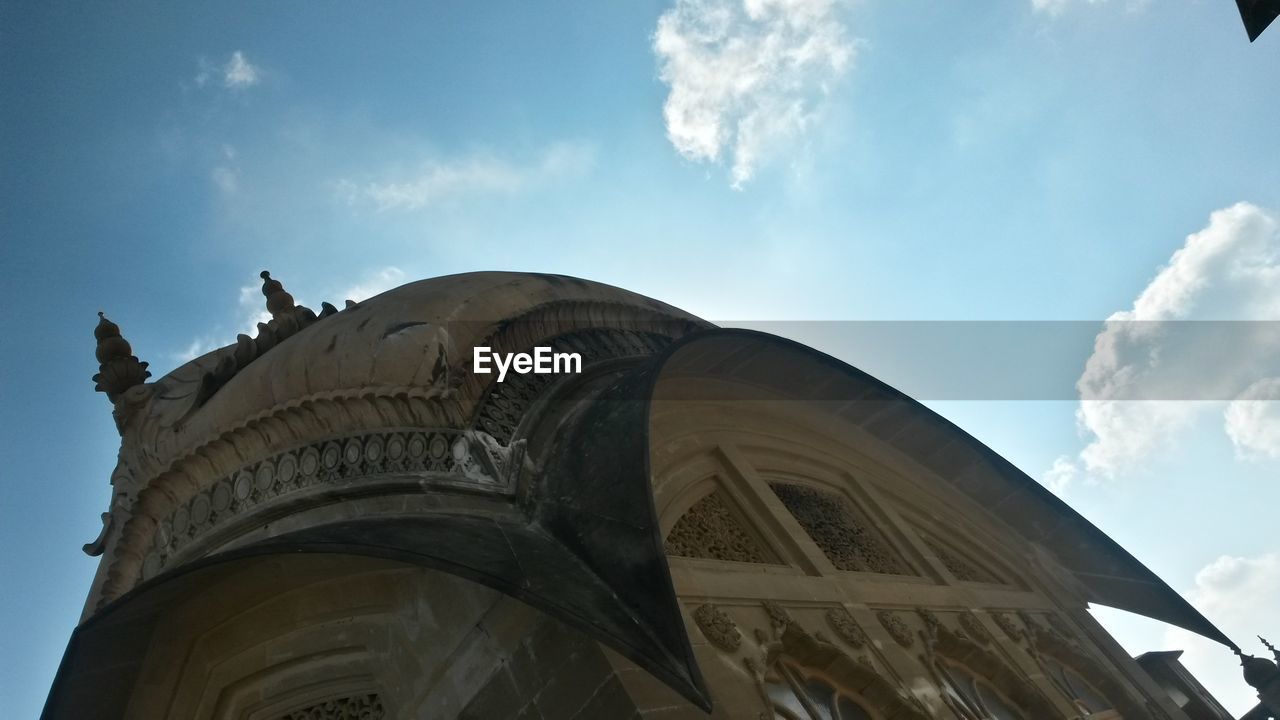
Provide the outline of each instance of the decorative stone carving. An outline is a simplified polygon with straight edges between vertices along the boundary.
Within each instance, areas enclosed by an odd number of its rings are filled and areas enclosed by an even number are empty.
[[[101,555],[104,551],[108,535],[110,531],[112,515],[111,512],[105,512],[101,514],[102,528],[96,539],[89,543],[83,545],[82,549],[85,554],[91,557],[96,557]]]
[[[996,576],[957,552],[952,550],[930,537],[924,536],[923,541],[930,550],[941,562],[952,576],[961,581],[1000,584],[1004,582]]]
[[[499,493],[510,493],[523,459],[524,443],[505,449],[483,433],[449,430],[394,429],[320,442],[283,452],[248,466],[213,483],[176,508],[156,529],[152,551],[144,562],[144,576],[151,577],[164,567],[167,559],[193,541],[233,517],[251,512],[255,507],[283,496],[357,478],[379,476],[407,476],[440,486]]]
[[[99,322],[94,332],[97,343],[96,356],[99,363],[99,372],[92,377],[97,391],[105,393],[114,406],[113,415],[118,431],[122,434],[130,416],[143,404],[150,395],[146,380],[150,375],[147,362],[143,362],[133,355],[131,346],[121,335],[119,327],[105,317],[104,313],[98,312]]]
[[[279,720],[383,720],[386,715],[380,696],[376,692],[325,701],[281,715]]]
[[[503,443],[510,442],[528,409],[544,390],[559,378],[554,374],[512,373],[501,383],[494,382],[481,403],[473,426],[486,432]],[[655,333],[616,329],[600,328],[570,333],[539,342],[554,348],[558,352],[575,352],[581,355],[584,368],[601,360],[652,355],[666,347],[672,339]]]
[[[95,382],[95,390],[106,393],[110,401],[114,403],[124,393],[129,389],[144,382],[151,375],[147,369],[148,363],[139,361],[137,357],[133,355],[131,346],[121,335],[119,326],[105,317],[104,313],[98,312],[99,322],[94,332],[97,343],[96,357],[100,365],[99,372],[92,377]]]
[[[677,521],[666,538],[665,549],[668,555],[729,561],[757,563],[769,563],[766,553],[741,525],[737,518],[719,495],[719,491],[715,491],[694,503]]]
[[[828,609],[826,616],[827,621],[839,636],[855,648],[862,648],[868,644],[868,638],[865,632],[847,610],[842,607]]]
[[[257,323],[257,335],[252,338],[244,334],[237,335],[234,352],[222,355],[213,369],[205,373],[196,392],[195,401],[189,412],[194,412],[243,368],[276,345],[315,322],[338,312],[330,303],[323,303],[321,315],[317,315],[307,307],[295,305],[292,295],[286,292],[279,281],[270,277],[269,271],[264,270],[260,274],[267,309],[272,315],[272,319],[266,323]],[[349,311],[354,306],[348,305]]]
[[[1024,631],[1011,614],[1003,612],[992,613],[992,618],[995,622],[1008,637],[1016,641],[1022,639],[1024,635]]]
[[[976,642],[985,645],[991,641],[991,637],[986,628],[975,614],[967,610],[959,614],[958,620],[963,636]]]
[[[877,611],[877,617],[883,627],[898,644],[905,648],[910,648],[914,643],[914,638],[909,627],[896,612],[888,610]]]
[[[912,574],[906,565],[869,524],[862,522],[840,495],[802,485],[787,483],[770,483],[771,489],[837,569],[892,574]]]
[[[786,609],[774,601],[764,600],[762,605],[769,617],[772,626],[776,632],[782,631],[793,622],[793,621]]]
[[[714,645],[725,651],[733,652],[738,650],[741,645],[742,638],[741,633],[730,616],[715,605],[707,603],[700,606],[693,613],[695,621],[706,638]]]
[[[925,608],[920,608],[916,611],[924,623],[926,631],[931,635],[936,634],[942,623],[934,612]]]
[[[1044,617],[1051,629],[1066,638],[1072,638],[1074,633],[1070,625],[1056,613],[1047,613]]]

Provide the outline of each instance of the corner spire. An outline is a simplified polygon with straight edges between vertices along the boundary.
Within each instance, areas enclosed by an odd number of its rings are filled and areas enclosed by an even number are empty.
[[[273,318],[279,320],[282,316],[291,314],[295,304],[293,296],[285,291],[281,281],[271,278],[269,271],[264,270],[259,274],[263,281],[262,292],[266,300],[267,310],[272,314]]]
[[[98,311],[99,321],[94,333],[97,342],[96,357],[100,365],[99,372],[93,376],[96,391],[106,393],[109,400],[115,403],[121,395],[134,386],[143,384],[151,375],[147,369],[148,363],[139,361],[137,357],[133,355],[131,346],[122,336],[118,325],[106,318],[104,312]]]

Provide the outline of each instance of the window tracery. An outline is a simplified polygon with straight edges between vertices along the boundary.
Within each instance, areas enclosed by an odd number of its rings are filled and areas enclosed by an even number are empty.
[[[666,554],[673,556],[764,564],[775,563],[775,559],[751,535],[718,491],[713,491],[696,502],[679,518],[668,534],[664,545]]]
[[[280,716],[279,720],[383,720],[386,716],[380,696],[375,692],[329,700],[290,712]]]
[[[782,482],[770,482],[770,487],[786,508],[836,568],[842,570],[908,575],[914,573],[876,530],[873,524],[861,517],[842,496],[834,492],[824,491],[805,485]]]
[[[1050,678],[1082,712],[1093,714],[1114,709],[1114,705],[1099,691],[1076,671],[1066,666],[1053,657],[1042,657],[1042,662]]]
[[[1029,716],[1001,694],[990,681],[962,665],[939,660],[934,665],[942,684],[941,688],[948,703],[964,720],[1029,720]]]
[[[938,559],[953,577],[964,582],[978,582],[994,584],[1007,584],[1007,582],[961,552],[949,547],[930,536],[921,534],[922,541]]]
[[[765,681],[765,691],[769,699],[775,720],[874,720],[875,716],[861,703],[857,696],[820,676],[808,673],[791,663],[780,660],[772,665]]]

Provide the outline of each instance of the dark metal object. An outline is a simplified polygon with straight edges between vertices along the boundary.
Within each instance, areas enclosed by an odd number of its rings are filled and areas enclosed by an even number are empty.
[[[1280,14],[1280,0],[1236,0],[1244,24],[1250,41],[1254,41]]]

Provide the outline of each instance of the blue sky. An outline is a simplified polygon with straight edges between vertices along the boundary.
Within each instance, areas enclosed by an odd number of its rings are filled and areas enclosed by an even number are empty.
[[[206,5],[26,3],[0,4],[0,334],[0,441],[9,460],[0,493],[4,573],[0,612],[14,620],[0,645],[0,689],[16,717],[37,714],[96,565],[78,549],[97,534],[118,441],[105,397],[92,392],[94,313],[105,309],[158,377],[190,354],[233,341],[260,311],[256,272],[267,267],[311,307],[433,275],[491,269],[558,272],[596,279],[660,298],[715,321],[1060,320],[1280,319],[1280,137],[1279,30],[1249,44],[1231,1],[1009,0],[985,3],[665,0],[622,3],[222,3]],[[1222,402],[1135,407],[1115,403],[938,401],[934,406],[1064,497],[1196,603],[1241,644],[1257,632],[1280,635],[1269,612],[1280,592],[1280,556],[1271,509],[1280,504],[1279,386],[1249,363],[1224,362]],[[1083,386],[1106,393],[1121,378],[1164,376],[1177,353],[1157,340],[1120,331],[1074,349]],[[1185,646],[1188,662],[1232,709],[1250,702],[1229,655],[1148,622],[1102,614],[1131,651]],[[912,390],[911,362],[794,326],[803,339]]]

